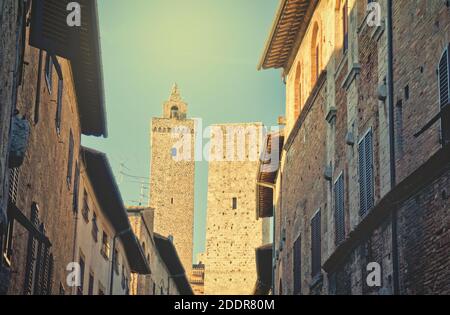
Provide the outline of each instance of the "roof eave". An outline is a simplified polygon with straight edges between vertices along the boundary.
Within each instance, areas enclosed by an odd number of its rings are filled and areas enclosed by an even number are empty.
[[[283,12],[286,4],[288,0],[280,0],[280,1],[275,18],[272,24],[270,34],[265,44],[264,51],[260,59],[257,69],[259,71],[264,69],[268,69],[269,68],[264,66],[264,65],[267,58],[278,26]]]

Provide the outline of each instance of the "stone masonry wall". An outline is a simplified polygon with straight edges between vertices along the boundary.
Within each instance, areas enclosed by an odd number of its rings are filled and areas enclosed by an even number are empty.
[[[194,203],[194,180],[195,162],[193,158],[194,150],[194,133],[190,134],[193,138],[190,142],[192,150],[191,160],[187,161],[176,161],[172,155],[172,150],[178,139],[172,137],[172,130],[179,127],[185,127],[190,131],[194,132],[194,121],[187,119],[182,120],[165,118],[155,118],[152,120],[151,147],[151,197],[150,206],[155,209],[155,219],[154,224],[155,232],[160,234],[166,237],[173,236],[175,246],[187,274],[189,274],[192,267],[193,247]]]
[[[205,281],[204,291],[206,295],[252,294],[256,281],[255,249],[265,243],[265,237],[269,232],[269,226],[265,220],[256,220],[256,202],[255,195],[256,191],[255,176],[257,172],[257,159],[251,161],[248,139],[245,144],[245,152],[243,161],[224,161],[217,151],[220,145],[215,137],[212,153],[221,160],[209,161],[208,190],[207,229],[206,244]],[[244,129],[248,127],[262,128],[260,124],[213,125],[214,130],[222,130],[224,140],[228,137],[227,127]],[[223,150],[224,159],[231,151]],[[236,209],[233,209],[233,198],[236,198]],[[260,143],[256,149],[260,151]],[[236,143],[234,139],[233,144],[236,148]]]
[[[18,2],[13,0],[1,0],[0,3],[0,86],[0,242],[2,233],[5,233],[5,226],[8,192],[8,155],[9,141],[11,117],[13,108],[12,103],[12,97],[14,76],[14,68],[16,57],[17,20],[18,10]],[[7,292],[10,275],[9,270],[0,263],[0,294]]]
[[[18,18],[18,2],[13,0],[2,0],[0,3],[0,52],[0,101],[0,227],[5,218],[8,192],[7,188],[8,174],[8,165],[7,161],[10,130],[10,125],[13,108],[12,99],[17,52],[16,45],[18,33],[17,16]]]
[[[73,175],[71,183],[67,183],[69,147],[69,135],[71,130],[74,141],[74,169],[78,157],[81,138],[79,117],[74,87],[72,81],[70,65],[68,61],[58,57],[63,73],[64,83],[63,102],[61,120],[61,130],[58,135],[55,124],[57,91],[58,84],[56,71],[53,69],[52,93],[47,86],[44,71],[44,61],[41,69],[38,69],[39,57],[39,50],[26,44],[24,58],[27,63],[24,67],[24,74],[23,83],[19,91],[18,102],[18,108],[20,115],[24,115],[32,127],[25,160],[20,170],[17,204],[18,208],[29,218],[32,204],[36,203],[39,207],[39,219],[44,224],[46,233],[52,243],[51,249],[54,259],[53,293],[59,293],[59,283],[65,283],[66,275],[66,266],[74,260],[73,254],[74,238],[74,218],[72,209],[73,193]],[[14,251],[12,257],[12,274],[11,285],[9,289],[9,294],[19,294],[23,293],[28,237],[28,232],[16,221],[13,240]],[[39,120],[35,121],[36,88],[41,89],[41,96],[39,104]],[[37,79],[38,71],[42,72],[42,85],[37,88]]]

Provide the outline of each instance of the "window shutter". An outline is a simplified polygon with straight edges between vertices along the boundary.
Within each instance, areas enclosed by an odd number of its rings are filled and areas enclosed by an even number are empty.
[[[19,168],[12,168],[14,169],[10,169],[9,182],[9,201],[14,204],[15,204],[17,200],[19,181],[19,177],[20,173]]]
[[[24,295],[29,295],[33,293],[34,280],[36,256],[36,252],[37,242],[33,235],[30,233],[28,238],[27,253],[25,273],[24,291]],[[38,213],[38,208],[34,205],[31,210],[31,222],[38,228],[39,224]]]
[[[302,238],[298,237],[294,244],[294,270],[293,268],[294,276],[294,294],[300,294],[301,292],[301,239]]]
[[[441,114],[441,142],[445,147],[450,141],[450,110],[449,106],[450,100],[450,43],[442,57],[439,64],[438,74],[439,76],[439,94]]]
[[[360,176],[359,174],[360,182],[360,215],[363,216],[374,206],[374,190],[373,149],[373,134],[370,130],[359,145],[359,168]]]
[[[70,188],[72,182],[73,166],[73,161],[74,153],[73,155],[74,147],[74,139],[72,131],[70,131],[69,138],[69,149],[68,156],[67,175],[67,183]]]
[[[78,208],[79,190],[80,172],[78,161],[76,162],[75,171],[74,187],[73,198],[73,212],[76,213],[78,212]]]
[[[373,149],[372,130],[366,135],[365,142],[365,167],[366,177],[365,175],[366,181],[366,194],[367,206],[366,205],[367,211],[372,210],[374,203],[374,193],[373,158]]]
[[[449,48],[447,48],[443,54],[439,64],[438,74],[439,76],[439,90],[440,104],[441,108],[442,108],[448,105],[450,98],[450,86],[449,81],[450,73],[449,75],[450,67],[450,57]]]
[[[30,45],[48,52],[53,55],[57,55],[67,59],[72,59],[77,56],[73,54],[80,50],[77,44],[79,42],[79,32],[82,27],[70,27],[67,23],[67,17],[70,12],[66,10],[68,3],[73,0],[33,0],[32,5],[31,27],[30,40]],[[82,25],[84,16],[81,13]],[[81,10],[83,11],[83,6]]]
[[[311,222],[311,236],[312,258],[312,277],[316,276],[320,273],[321,269],[321,212],[319,211],[313,218]]]
[[[345,214],[344,209],[345,205],[344,196],[344,179],[342,174],[335,184],[334,192],[335,196],[335,221],[336,243],[337,245],[341,243],[345,238]]]
[[[43,269],[41,273],[41,280],[40,278],[41,286],[41,295],[48,295],[50,294],[49,289],[50,283],[49,285],[49,280],[50,274],[49,276],[50,268],[50,252],[49,247],[44,244],[43,243],[44,248],[43,253]]]
[[[365,145],[364,140],[360,142],[359,147],[359,173],[360,195],[360,215],[363,216],[367,211],[366,190],[366,175],[365,168],[366,170],[365,161]]]

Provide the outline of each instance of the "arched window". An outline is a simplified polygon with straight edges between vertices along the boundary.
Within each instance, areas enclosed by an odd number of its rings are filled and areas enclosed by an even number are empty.
[[[317,81],[319,76],[320,68],[320,37],[319,26],[317,22],[314,23],[314,24],[312,36],[311,47],[311,80],[313,86]]]
[[[294,115],[296,119],[299,115],[301,110],[302,102],[302,86],[301,67],[301,63],[299,62],[297,66],[296,72],[295,75],[295,100]]]
[[[179,110],[177,106],[173,106],[171,109],[171,114],[170,114],[172,119],[174,118],[178,118],[178,112]]]

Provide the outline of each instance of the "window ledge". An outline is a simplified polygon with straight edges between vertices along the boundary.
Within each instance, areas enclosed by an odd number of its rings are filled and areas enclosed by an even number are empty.
[[[340,74],[343,69],[345,64],[348,59],[348,50],[344,52],[343,51],[343,55],[340,60],[336,69],[335,74],[335,78],[339,77]]]
[[[360,73],[361,67],[358,63],[355,63],[350,70],[341,86],[341,87],[347,91],[356,78]]]

